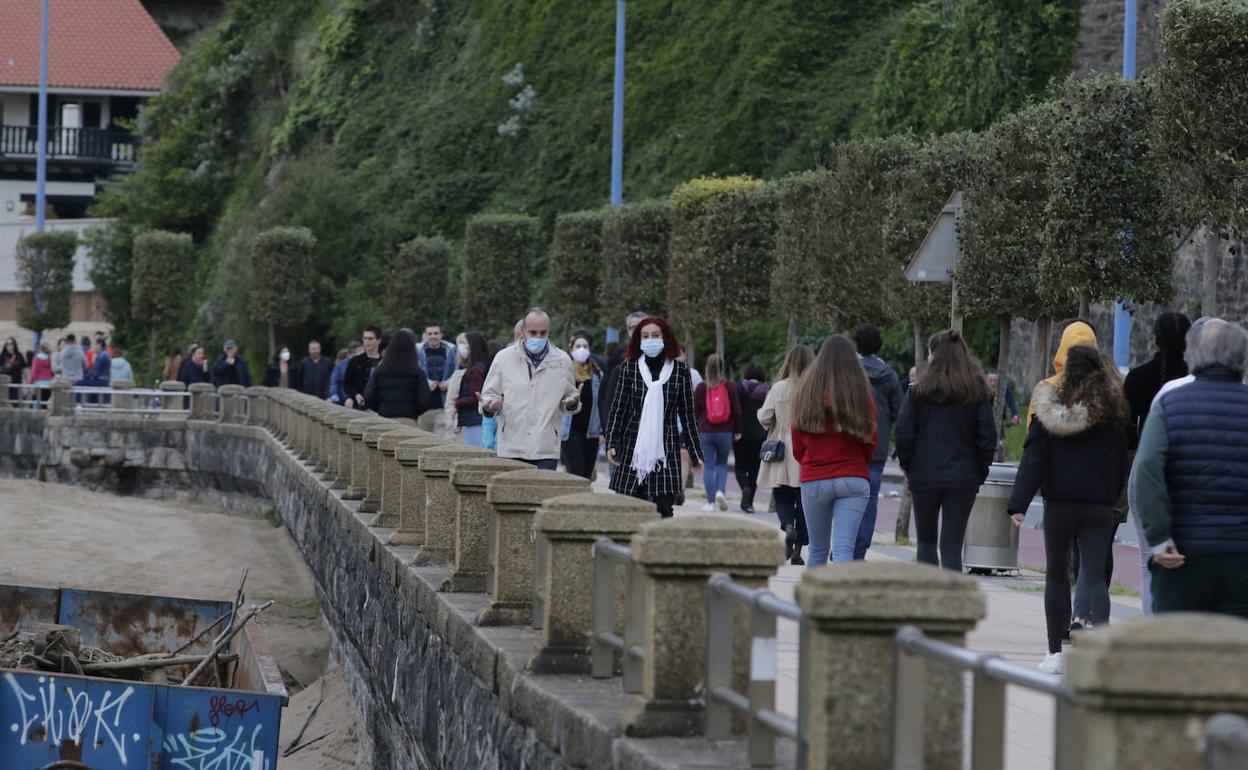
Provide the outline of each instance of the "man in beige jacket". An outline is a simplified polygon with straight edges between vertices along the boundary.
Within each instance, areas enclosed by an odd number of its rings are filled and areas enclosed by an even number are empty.
[[[560,453],[560,424],[563,413],[574,414],[580,411],[579,393],[575,383],[570,356],[549,342],[550,318],[544,310],[534,307],[525,316],[523,321],[524,341],[499,351],[491,366],[482,389],[479,408],[483,415],[497,417],[497,453],[499,457],[522,460],[543,469],[556,470]]]

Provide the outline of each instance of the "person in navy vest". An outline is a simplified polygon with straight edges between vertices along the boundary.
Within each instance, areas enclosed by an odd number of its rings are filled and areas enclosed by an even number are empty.
[[[1242,380],[1248,363],[1248,332],[1238,325],[1217,318],[1193,326],[1188,333],[1185,360],[1194,381],[1162,393],[1152,405],[1144,424],[1133,470],[1134,498],[1150,551],[1154,613],[1185,611],[1223,613],[1248,618],[1248,387]]]

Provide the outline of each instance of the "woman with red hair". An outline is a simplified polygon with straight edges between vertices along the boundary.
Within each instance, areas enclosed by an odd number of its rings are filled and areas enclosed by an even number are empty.
[[[624,362],[619,365],[607,415],[607,460],[615,468],[609,486],[614,492],[652,501],[662,517],[672,517],[675,498],[681,490],[680,435],[678,420],[686,427],[687,447],[695,469],[701,465],[703,456],[694,411],[691,376],[687,365],[677,359],[681,351],[671,327],[662,318],[650,317],[639,322],[630,338]]]

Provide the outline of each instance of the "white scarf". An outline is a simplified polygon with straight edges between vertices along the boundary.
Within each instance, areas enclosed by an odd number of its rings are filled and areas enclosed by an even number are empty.
[[[663,420],[664,412],[664,402],[663,387],[670,378],[674,368],[672,360],[665,361],[657,381],[652,379],[650,370],[643,355],[636,363],[646,390],[637,433],[637,439],[633,453],[631,466],[635,473],[639,484],[644,482],[648,475],[663,468],[666,463]]]

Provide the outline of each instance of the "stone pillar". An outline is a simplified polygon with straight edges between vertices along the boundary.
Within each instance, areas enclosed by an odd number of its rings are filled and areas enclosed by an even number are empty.
[[[1066,756],[1074,767],[1095,767],[1107,770],[1134,770],[1143,766],[1180,770],[1204,770],[1204,734],[1206,721],[1217,712],[1248,713],[1248,622],[1231,616],[1189,613],[1172,613],[1124,621],[1077,637],[1066,657],[1066,685],[1074,691],[1076,713],[1069,726],[1083,732],[1084,740],[1067,742],[1074,751]]]
[[[712,573],[723,572],[749,588],[764,587],[783,559],[783,548],[774,528],[739,516],[697,515],[646,522],[632,542],[632,560],[642,569],[645,597],[644,659],[642,692],[620,719],[628,735],[642,737],[668,735],[692,736],[704,733],[705,710],[702,699],[706,676],[707,624],[707,583]],[[736,663],[733,686],[742,693],[748,688],[749,643],[747,613],[743,610],[735,617]]]
[[[353,452],[353,442],[348,431],[350,422],[366,416],[355,410],[344,407],[333,420],[334,429],[337,435],[335,455],[338,459],[338,464],[336,478],[330,489],[348,490],[350,486],[352,476]]]
[[[461,444],[444,444],[423,449],[420,454],[419,468],[425,478],[426,486],[425,526],[423,542],[412,563],[419,565],[453,563],[455,556],[456,521],[458,497],[450,482],[450,470],[456,462],[475,457],[491,457],[494,453],[487,449]]]
[[[8,387],[12,384],[12,379],[10,375],[0,375],[0,408],[11,408],[13,402],[17,397],[16,389]]]
[[[340,406],[327,402],[321,414],[321,426],[322,436],[321,440],[326,459],[325,464],[325,480],[329,482],[331,488],[338,478],[340,461],[336,421],[347,410]]]
[[[441,591],[464,592],[485,592],[487,569],[487,534],[491,512],[486,496],[487,485],[501,474],[532,468],[522,461],[493,457],[482,457],[462,460],[453,465],[450,475],[450,483],[458,499],[455,518],[454,553],[455,570],[441,586]]]
[[[315,403],[310,397],[292,391],[289,397],[296,422],[295,437],[295,450],[300,461],[307,461],[311,460],[314,444],[313,439],[311,410]]]
[[[248,416],[246,422],[250,425],[263,425],[266,421],[266,412],[268,401],[265,396],[269,388],[258,386],[254,386],[245,389],[244,394],[248,404]]]
[[[487,532],[487,590],[490,594],[490,603],[477,614],[476,623],[484,626],[529,625],[533,619],[533,600],[538,578],[535,571],[534,518],[540,506],[552,498],[590,491],[590,482],[580,477],[565,473],[529,469],[510,472],[494,477],[488,485],[486,494],[491,510]]]
[[[379,422],[365,428],[360,437],[367,457],[366,486],[366,494],[357,511],[363,513],[376,513],[380,511],[384,484],[385,458],[380,448],[381,437],[392,431],[406,427],[400,422],[383,418],[385,422]]]
[[[330,462],[329,455],[336,440],[330,442],[325,420],[328,415],[335,407],[327,402],[317,400],[311,404],[308,411],[311,452],[310,462],[312,466],[312,472],[318,475],[326,473]]]
[[[620,495],[584,492],[546,500],[536,515],[535,526],[537,537],[545,540],[546,556],[537,580],[543,591],[542,634],[527,668],[538,673],[565,673],[588,674],[591,670],[591,638],[593,626],[593,543],[602,536],[627,545],[643,525],[659,517],[654,505],[639,499]],[[701,652],[705,655],[704,640]]]
[[[241,397],[245,389],[240,385],[227,384],[219,387],[218,392],[220,400],[220,409],[219,422],[224,423],[236,423],[241,421],[241,417],[238,413],[236,398]]]
[[[803,614],[801,645],[803,650],[802,677],[809,687],[803,729],[808,741],[808,767],[839,769],[889,766],[894,705],[893,681],[894,637],[899,628],[910,624],[941,641],[964,646],[966,634],[986,615],[986,601],[975,580],[969,576],[909,562],[855,562],[805,571],[795,593]],[[964,674],[948,666],[928,665],[924,747],[926,768],[962,768]]]
[[[190,418],[199,420],[210,419],[210,400],[215,389],[210,383],[194,383],[189,386],[190,396]]]
[[[179,381],[162,381],[158,388],[169,395],[161,396],[161,409],[166,410],[176,410],[160,414],[161,419],[182,419],[186,416],[177,412],[186,407],[186,384]]]
[[[72,383],[66,380],[58,378],[52,381],[49,386],[51,392],[50,399],[50,411],[53,416],[71,416],[74,411],[72,388]]]
[[[432,436],[428,432],[401,425],[395,429],[381,435],[376,446],[382,456],[382,486],[378,514],[372,525],[376,527],[398,528],[401,520],[403,468],[396,456],[398,446],[403,442],[424,436]]]
[[[384,419],[371,415],[363,415],[354,419],[349,420],[346,425],[351,457],[349,485],[346,492],[342,496],[344,500],[365,500],[368,492],[368,450],[364,442],[363,437],[365,430],[378,424],[378,421]]]
[[[425,508],[427,501],[427,486],[425,476],[419,469],[420,453],[426,448],[446,445],[449,440],[425,435],[412,439],[404,440],[397,445],[395,456],[401,468],[400,491],[400,519],[398,527],[388,540],[388,544],[399,546],[419,546],[424,543],[425,523]]]
[[[110,387],[114,392],[111,396],[111,408],[120,411],[131,410],[136,406],[135,397],[119,391],[133,390],[135,386],[134,381],[122,379],[110,381]]]

